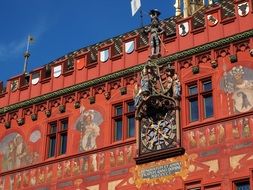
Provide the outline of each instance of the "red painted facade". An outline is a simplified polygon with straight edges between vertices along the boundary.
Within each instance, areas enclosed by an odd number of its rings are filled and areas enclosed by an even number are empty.
[[[180,104],[180,123],[182,147],[186,150],[183,155],[144,164],[136,165],[135,159],[138,148],[137,128],[133,137],[127,133],[128,114],[132,113],[126,108],[133,99],[134,87],[140,80],[140,67],[149,60],[150,50],[149,45],[140,43],[142,36],[137,32],[126,33],[116,41],[102,42],[95,47],[91,47],[78,50],[51,63],[31,72],[28,84],[23,75],[17,76],[8,80],[5,91],[0,94],[0,189],[39,189],[43,190],[56,189],[83,189],[96,190],[173,189],[177,190],[198,188],[205,189],[236,189],[236,185],[240,182],[248,181],[253,189],[253,54],[253,0],[233,2],[235,16],[222,17],[222,6],[215,6],[204,9],[205,25],[194,30],[193,17],[177,18],[175,22],[176,32],[174,36],[162,35],[161,57],[156,60],[162,64],[173,63],[179,76],[182,90]],[[177,172],[158,177],[144,178],[141,172],[173,163],[180,163],[180,168]],[[198,89],[197,95],[199,112],[197,121],[190,122],[190,99],[189,88],[193,85],[197,85]],[[212,82],[211,90],[213,105],[213,116],[205,118],[205,108],[203,84],[207,80]],[[121,118],[123,125],[122,139],[115,141],[115,109],[119,104],[123,110]],[[57,154],[48,159],[48,152],[50,140],[50,127],[53,122],[57,122],[56,139]],[[59,155],[61,144],[59,138],[67,131],[67,146],[66,153]],[[179,24],[189,22],[189,33],[184,36],[179,36]],[[248,2],[249,12],[241,17],[238,13],[238,5]],[[209,26],[206,16],[210,14],[215,15],[218,19],[218,24]],[[134,51],[126,53],[126,43],[134,41]],[[61,127],[64,120],[68,122],[68,128],[65,132]],[[108,49],[108,61],[106,54],[101,54]],[[17,81],[16,87],[13,81]]]

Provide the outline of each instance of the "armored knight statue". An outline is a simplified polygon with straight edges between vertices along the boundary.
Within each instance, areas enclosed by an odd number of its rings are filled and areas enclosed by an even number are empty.
[[[158,18],[161,13],[156,9],[154,9],[150,11],[149,14],[151,18],[151,25],[143,30],[147,33],[150,32],[150,38],[151,54],[150,58],[157,58],[160,54],[160,40],[161,42],[159,35],[161,35],[164,31],[163,27],[160,23],[159,18]]]

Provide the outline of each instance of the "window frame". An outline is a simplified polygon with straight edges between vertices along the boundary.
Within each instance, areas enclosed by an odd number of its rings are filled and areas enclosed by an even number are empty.
[[[214,90],[213,85],[213,81],[211,76],[207,76],[199,79],[196,79],[190,82],[186,83],[185,87],[186,91],[186,107],[187,123],[190,124],[196,122],[200,122],[202,121],[211,119],[215,117],[214,100],[213,92]],[[197,100],[197,109],[198,107],[197,119],[192,120],[191,110],[191,100]],[[208,109],[206,105],[205,106],[205,101],[207,97],[211,97],[212,103],[212,107],[211,114],[207,116],[207,111]],[[197,92],[192,94],[191,95],[190,88],[194,86],[196,86],[197,90]],[[211,83],[211,88],[209,88],[205,90],[204,85],[206,82]]]
[[[191,181],[193,182],[188,182],[184,184],[184,190],[202,190],[203,188],[201,184],[201,181]]]
[[[242,179],[234,181],[233,182],[233,190],[237,190],[237,186],[238,188],[237,184],[248,182],[249,186],[249,190],[251,188],[250,179],[248,178],[244,178],[246,179]]]
[[[63,118],[61,119],[55,120],[48,122],[47,126],[46,145],[46,150],[45,157],[46,159],[50,159],[65,155],[66,155],[67,151],[68,137],[69,121],[68,118]],[[50,140],[51,138],[55,138],[54,150],[52,152],[52,148],[50,144]],[[66,145],[63,147],[62,139],[64,135],[66,136],[66,140],[64,140]],[[52,124],[55,124],[55,131],[51,131]],[[67,127],[62,129],[63,123],[66,122],[67,126]]]
[[[128,119],[133,117],[134,118],[135,118],[135,114],[134,100],[130,99],[131,100],[122,101],[112,105],[112,118],[111,116],[112,122],[112,135],[111,139],[113,143],[121,142],[130,139],[135,138],[136,134],[136,128],[135,119],[134,122],[134,134],[132,137],[130,134],[130,130],[131,130],[129,126],[129,121]],[[121,121],[121,126],[122,124],[121,131],[121,138],[117,138],[116,134],[117,134],[116,122],[118,121]],[[122,109],[122,113],[117,115],[116,110],[117,106],[118,108],[120,106]],[[133,104],[130,106],[133,106],[134,109],[132,110],[128,110],[129,108],[129,104]]]

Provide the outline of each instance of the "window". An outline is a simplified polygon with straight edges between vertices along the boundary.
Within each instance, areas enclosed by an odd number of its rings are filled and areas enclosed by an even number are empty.
[[[66,153],[67,147],[68,124],[68,120],[66,119],[64,119],[62,120],[50,122],[48,126],[47,143],[47,158],[49,158],[62,155]]]
[[[204,190],[221,190],[221,185],[219,184],[215,184],[213,185],[206,186],[205,185]]]
[[[113,108],[113,119],[112,117],[113,123],[113,141],[118,141],[133,137],[135,136],[135,111],[134,102],[132,101],[126,101],[128,102],[124,102],[114,105]]]
[[[245,180],[243,181],[235,182],[234,185],[235,188],[233,189],[238,190],[250,190],[250,185],[249,180]]]
[[[201,190],[201,182],[197,181],[199,182],[193,182],[186,184],[185,185],[185,190]]]
[[[192,122],[201,120],[213,117],[213,103],[212,86],[212,82],[210,78],[203,80],[195,81],[187,85],[187,93],[189,116],[189,121]]]

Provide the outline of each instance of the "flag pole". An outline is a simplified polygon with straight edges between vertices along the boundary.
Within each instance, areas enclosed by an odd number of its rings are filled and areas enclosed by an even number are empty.
[[[30,43],[33,39],[32,36],[28,35],[27,41],[27,45],[26,50],[24,54],[24,62],[23,73],[26,74],[27,72],[27,66],[28,60],[30,56],[29,50],[30,44]]]
[[[143,13],[141,8],[140,13],[141,25],[141,29],[143,26]]]

